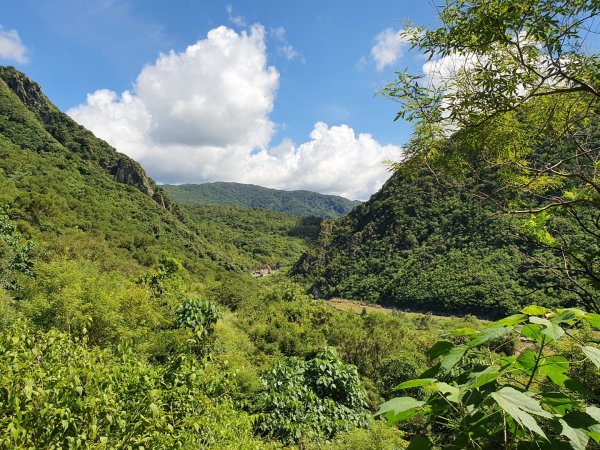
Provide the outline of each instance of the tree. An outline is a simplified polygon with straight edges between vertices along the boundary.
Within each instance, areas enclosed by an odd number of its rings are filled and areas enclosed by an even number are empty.
[[[425,432],[413,438],[409,449],[430,449],[437,445],[446,449],[501,448],[506,449],[537,448],[541,449],[562,448],[585,449],[590,438],[600,444],[600,410],[597,406],[598,391],[594,392],[588,381],[597,380],[600,367],[600,349],[591,342],[595,340],[593,329],[600,330],[600,315],[573,309],[550,311],[540,306],[528,306],[519,313],[503,319],[478,332],[469,328],[458,329],[445,340],[439,341],[429,350],[428,355],[433,365],[417,379],[410,380],[396,386],[397,392],[421,386],[427,394],[423,400],[407,397],[397,397],[381,405],[378,415],[382,415],[392,424],[408,420],[415,416],[423,416],[426,420]],[[502,350],[508,339],[521,343],[522,349],[514,354],[503,354]],[[576,369],[587,364],[594,366],[591,377],[587,379],[579,375],[586,372]]]
[[[429,30],[419,27],[407,27],[403,33],[416,49],[430,57],[425,74],[398,73],[398,79],[383,90],[383,94],[400,102],[401,108],[396,119],[403,118],[414,123],[414,132],[407,148],[407,159],[395,166],[406,171],[423,164],[439,173],[447,173],[459,179],[468,174],[481,175],[476,194],[493,200],[505,211],[526,217],[523,238],[552,249],[561,257],[561,267],[546,266],[544,260],[538,263],[548,271],[561,271],[568,279],[570,288],[580,296],[587,307],[599,311],[597,296],[600,285],[600,160],[598,111],[600,107],[600,59],[597,53],[588,51],[588,36],[595,32],[594,20],[600,12],[600,2],[581,0],[567,1],[541,0],[449,0],[439,10],[441,27]]]
[[[276,361],[272,368],[265,373],[263,380],[265,391],[259,399],[260,411],[257,418],[256,427],[259,434],[276,438],[287,444],[293,444],[305,439],[331,438],[339,432],[367,425],[367,412],[364,408],[365,392],[362,386],[355,366],[343,363],[333,348],[326,347],[313,358],[307,361],[297,358],[287,358]]]

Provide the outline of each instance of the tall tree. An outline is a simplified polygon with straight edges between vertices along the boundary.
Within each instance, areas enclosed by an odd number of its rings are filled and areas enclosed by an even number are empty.
[[[596,33],[596,19],[600,11],[599,0],[554,1],[549,0],[449,0],[439,9],[440,27],[433,29],[409,26],[403,32],[415,49],[429,56],[426,73],[416,75],[404,70],[382,93],[401,104],[396,119],[403,118],[414,123],[414,132],[407,149],[407,159],[396,166],[402,170],[424,163],[438,172],[447,172],[458,178],[467,173],[494,173],[493,184],[483,184],[477,193],[494,200],[509,212],[525,215],[523,238],[553,249],[561,256],[562,266],[544,268],[565,274],[573,289],[590,309],[600,310],[597,300],[600,284],[600,160],[598,111],[600,106],[600,61],[598,53],[590,50],[590,36]]]

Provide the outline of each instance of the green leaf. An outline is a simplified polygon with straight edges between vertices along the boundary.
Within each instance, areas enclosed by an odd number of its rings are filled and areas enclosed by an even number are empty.
[[[536,324],[544,326],[540,333],[550,338],[555,341],[559,339],[565,333],[561,326],[557,323],[554,323],[549,320],[541,318],[534,316],[530,317],[530,322]]]
[[[531,431],[547,439],[545,434],[532,416],[532,414],[547,418],[552,418],[551,414],[542,409],[541,405],[534,399],[510,387],[505,387],[500,390],[491,394],[491,395],[501,408],[514,419],[517,423]]]
[[[431,347],[427,353],[428,357],[432,360],[440,356],[445,355],[454,347],[454,343],[447,341],[438,341]]]
[[[569,362],[565,357],[559,356],[548,357],[542,358],[538,367],[540,374],[546,375],[553,383],[564,388],[565,381],[569,379],[566,374],[570,367]]]
[[[492,326],[503,325],[509,326],[513,326],[526,321],[527,320],[529,316],[525,314],[516,314],[504,318],[500,320],[493,323]]]
[[[155,419],[159,414],[159,410],[158,406],[154,403],[150,403],[149,407],[152,413],[152,415]]]
[[[561,435],[565,436],[570,441],[571,447],[575,450],[585,450],[589,440],[589,435],[585,430],[578,428],[573,428],[563,420],[561,418],[560,423],[562,427]]]
[[[422,379],[415,379],[406,381],[396,386],[393,390],[397,391],[410,388],[426,386],[433,384],[437,380],[434,378],[424,378]]]
[[[579,317],[575,311],[571,309],[563,309],[556,315],[549,320],[553,323],[564,323],[573,324],[583,316]]]
[[[546,393],[542,393],[540,394],[543,400],[543,403],[548,406],[557,413],[561,415],[565,415],[568,411],[579,408],[579,404],[570,397],[562,393],[558,392],[548,392]]]
[[[477,335],[471,339],[468,343],[469,347],[475,347],[503,336],[511,332],[515,328],[512,326],[495,326],[486,329],[482,331]]]
[[[600,368],[600,349],[590,346],[581,346],[582,350],[584,353],[596,367]]]
[[[534,324],[526,324],[521,330],[521,335],[534,341],[540,344],[545,337],[541,332],[542,328],[540,325]]]
[[[531,350],[525,350],[520,354],[516,360],[517,365],[524,370],[525,373],[529,375],[531,374],[535,366],[537,358],[537,354]]]
[[[583,430],[596,440],[600,435],[600,410],[596,407],[587,407],[585,412],[581,411],[571,411],[562,418],[573,429]]]
[[[489,366],[484,370],[480,372],[473,373],[470,375],[471,381],[467,383],[470,388],[477,388],[489,383],[495,380],[499,377],[503,375],[503,372],[499,371],[497,366]]]
[[[463,328],[458,328],[453,331],[452,336],[458,337],[465,336],[472,336],[478,333],[477,332],[477,331],[471,328],[467,327]]]
[[[384,415],[388,418],[388,422],[392,424],[402,420],[406,420],[414,415],[418,407],[422,406],[425,402],[409,397],[396,397],[382,404],[379,409],[375,414],[375,416]]]
[[[456,403],[460,403],[460,390],[457,386],[452,386],[444,382],[438,382],[433,385],[436,390],[443,395],[450,401]]]
[[[467,351],[468,347],[464,345],[460,345],[462,346],[455,347],[451,349],[441,363],[440,368],[446,371],[450,371],[462,358],[466,351]]]
[[[417,436],[411,440],[409,446],[405,449],[408,450],[429,450],[433,449],[433,444],[429,439],[429,438],[421,436]]]
[[[535,305],[531,305],[526,307],[521,310],[521,313],[526,314],[532,316],[540,316],[545,314],[549,311],[548,310],[547,308]]]
[[[600,330],[600,314],[590,313],[589,313],[584,316],[584,320],[597,329]]]
[[[596,425],[591,425],[588,429],[590,436],[598,443],[600,443],[600,408],[593,406],[588,406],[586,409],[586,413],[592,417],[596,421]]]

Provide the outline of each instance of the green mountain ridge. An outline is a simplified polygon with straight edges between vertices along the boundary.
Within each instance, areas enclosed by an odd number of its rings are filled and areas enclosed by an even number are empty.
[[[344,198],[339,196],[327,195],[305,190],[286,191],[267,188],[255,185],[230,182],[216,182],[201,184],[161,185],[173,200],[181,204],[202,205],[217,205],[221,204],[276,211],[298,216],[312,216],[324,218],[337,218],[346,214],[361,202]]]
[[[539,302],[543,304],[573,304],[577,299],[571,294],[557,289],[562,281],[552,274],[539,271],[530,256],[536,254],[552,261],[552,256],[530,247],[517,239],[512,231],[510,218],[499,216],[495,207],[472,197],[468,189],[460,186],[442,186],[431,172],[424,169],[410,176],[397,171],[378,192],[343,218],[324,222],[316,242],[295,266],[293,272],[310,285],[312,292],[324,298],[339,297],[376,302],[406,309],[445,312],[460,314],[470,313],[495,316],[516,310],[522,305]]]
[[[95,136],[56,108],[30,78],[11,67],[0,67],[0,207],[17,225],[25,237],[44,244],[53,252],[82,255],[101,251],[114,257],[97,256],[106,263],[130,261],[128,270],[139,273],[140,267],[155,265],[165,252],[179,259],[191,273],[202,274],[250,270],[268,262],[291,264],[303,251],[308,237],[297,231],[301,219],[274,213],[269,217],[253,214],[240,230],[230,216],[242,217],[240,213],[213,207],[210,216],[194,220],[163,191],[145,172],[139,164]],[[264,230],[265,239],[253,239],[241,237],[249,230],[259,235]],[[222,219],[230,224],[218,228],[213,224]],[[248,242],[261,242],[262,250]]]

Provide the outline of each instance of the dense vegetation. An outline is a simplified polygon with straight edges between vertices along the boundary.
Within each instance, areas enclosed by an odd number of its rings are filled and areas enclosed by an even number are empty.
[[[288,191],[278,190],[252,185],[228,182],[216,182],[203,184],[163,185],[162,187],[172,199],[181,204],[198,205],[235,205],[250,208],[263,209],[285,213],[297,216],[313,216],[323,218],[336,218],[347,214],[352,208],[361,203],[341,197],[321,194],[304,190]]]
[[[397,323],[399,332],[414,334],[411,344],[421,349],[431,344],[430,332],[408,328],[400,318],[339,312],[325,304],[313,301],[281,275],[258,281],[248,273],[261,264],[276,264],[285,269],[302,253],[317,231],[320,220],[232,206],[190,206],[187,213],[170,202],[167,196],[157,197],[109,171],[113,160],[125,160],[152,188],[153,184],[136,165],[55,110],[31,80],[12,69],[1,70],[12,87],[0,80],[0,324],[2,351],[0,358],[0,440],[2,447],[95,448],[265,448],[301,442],[304,447],[319,447],[326,441],[340,449],[376,438],[382,448],[393,448],[404,441],[399,430],[387,430],[368,417],[395,381],[379,377],[377,370],[407,356],[400,342],[380,349],[378,324]],[[276,411],[286,403],[292,408],[296,400],[284,390],[273,390],[278,366],[284,366],[316,384],[306,393],[301,380],[297,391],[307,395],[304,415],[316,418],[308,426]],[[422,360],[411,358],[406,372],[412,375],[422,367]],[[433,319],[423,322],[429,331],[443,325]],[[346,398],[332,386],[346,383],[348,389]],[[320,354],[321,347],[328,344],[338,350]],[[325,379],[332,390],[329,394],[320,387]],[[372,349],[357,365],[366,345]],[[23,102],[34,97],[44,104]]]
[[[321,220],[315,217],[299,217],[267,210],[243,208],[231,205],[207,205],[203,206],[183,205],[191,220],[202,235],[206,237],[210,242],[219,243],[221,254],[227,255],[228,262],[231,266],[249,270],[266,265],[273,267],[291,267],[298,259],[318,234]]]
[[[230,205],[174,204],[138,165],[56,110],[33,81],[12,68],[0,68],[0,446],[4,448],[97,449],[245,448],[422,449],[504,448],[513,449],[597,448],[600,443],[600,315],[587,310],[598,310],[598,236],[597,59],[578,53],[580,25],[600,12],[594,1],[544,2],[536,0],[459,0],[439,10],[446,28],[408,32],[415,47],[445,57],[456,51],[488,52],[493,63],[466,67],[438,90],[405,73],[384,92],[402,103],[399,115],[415,121],[415,131],[406,155],[382,190],[344,217],[332,221]],[[315,297],[336,295],[461,316],[440,317],[342,300],[327,302]],[[549,78],[531,67],[527,58],[541,56],[552,62]],[[289,277],[288,268],[303,253],[294,270],[312,285],[311,294]],[[253,278],[249,272],[262,265],[278,266],[283,270],[266,278]],[[499,315],[511,311],[516,313],[491,324],[464,313]],[[524,29],[533,39],[518,38]]]
[[[296,265],[294,271],[310,282],[312,291],[325,298],[340,297],[368,300],[410,309],[493,315],[502,315],[528,303],[571,304],[577,301],[576,296],[559,289],[565,283],[560,277],[540,269],[531,256],[549,260],[554,256],[518,239],[513,221],[498,214],[498,208],[473,197],[469,187],[456,184],[443,185],[428,170],[421,170],[417,176],[396,172],[369,201],[357,207],[346,217],[323,224],[318,240]]]

